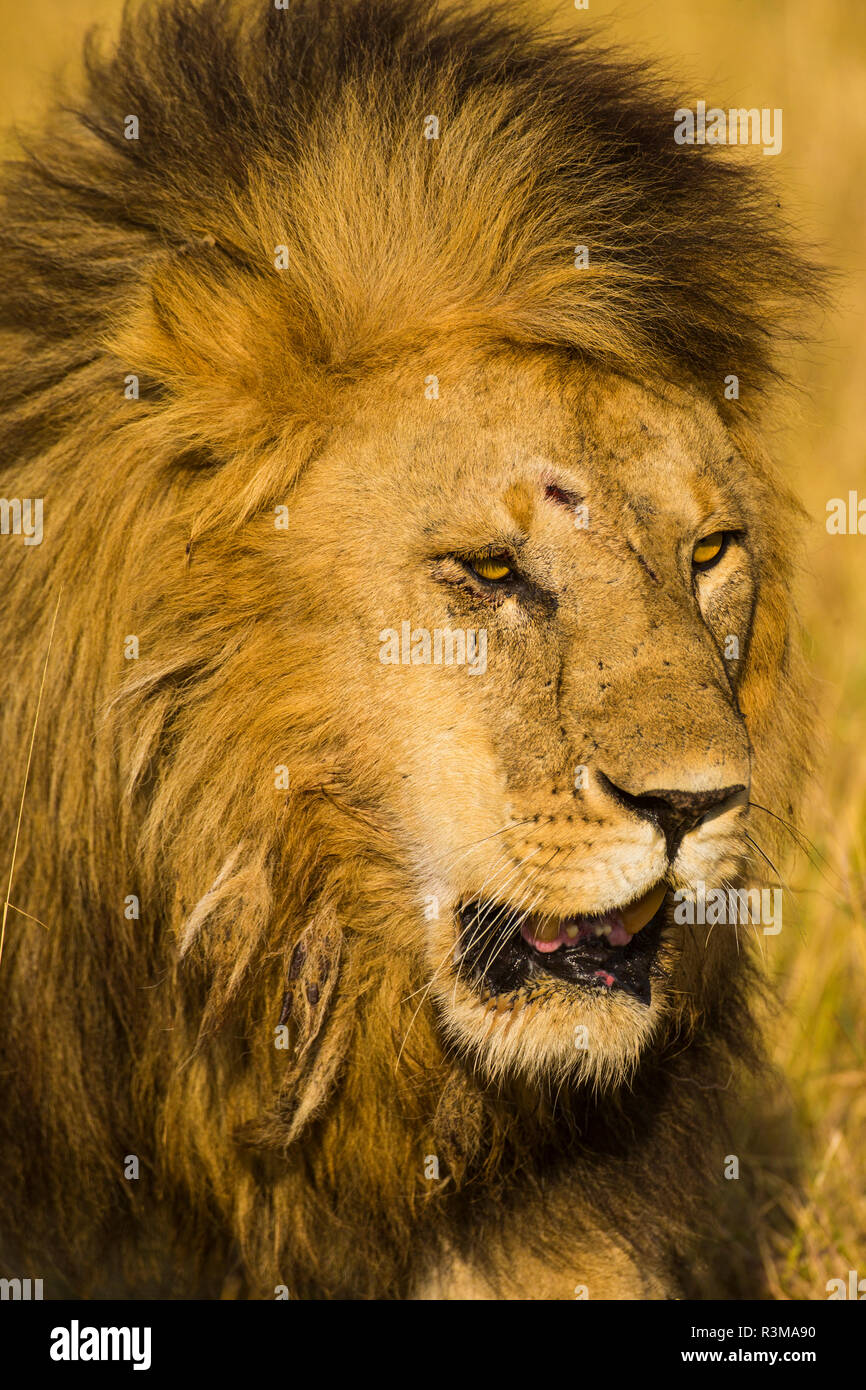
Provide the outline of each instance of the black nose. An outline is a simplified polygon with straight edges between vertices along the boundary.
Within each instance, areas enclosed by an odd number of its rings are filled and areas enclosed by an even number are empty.
[[[698,791],[690,791],[678,789],[653,789],[638,795],[626,791],[612,782],[604,774],[600,774],[600,779],[607,790],[619,803],[631,811],[656,823],[664,834],[669,858],[673,860],[685,835],[698,824],[709,811],[747,788],[741,784]]]

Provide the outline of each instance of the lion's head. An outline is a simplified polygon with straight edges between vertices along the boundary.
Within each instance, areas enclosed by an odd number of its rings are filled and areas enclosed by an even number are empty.
[[[749,169],[672,141],[673,101],[625,63],[488,19],[445,18],[419,5],[294,3],[290,12],[173,2],[126,22],[117,56],[93,56],[84,114],[40,161],[23,164],[7,188],[5,330],[16,351],[2,422],[21,450],[10,494],[44,497],[45,544],[12,552],[8,641],[35,672],[57,599],[57,629],[47,670],[45,743],[37,744],[29,793],[33,831],[16,897],[37,918],[58,902],[75,930],[47,939],[17,930],[8,940],[18,1034],[42,1035],[28,980],[36,970],[77,1057],[89,1038],[87,1087],[54,1077],[67,1100],[51,1121],[59,1154],[121,1127],[208,1225],[215,1208],[251,1270],[293,1269],[294,1288],[355,1289],[397,1279],[407,1223],[449,1208],[471,1176],[531,1169],[533,1124],[557,1128],[552,1094],[611,1095],[626,1077],[654,1114],[652,1147],[704,1124],[688,1093],[668,1094],[670,1068],[711,1067],[734,1051],[743,1010],[738,933],[676,920],[676,897],[758,881],[774,815],[786,815],[806,739],[791,601],[798,510],[759,442],[760,407],[775,370],[770,347],[803,268],[764,216]],[[25,746],[37,688],[22,679],[3,716],[10,746]],[[451,1166],[440,1202],[415,1190],[419,1142]],[[122,1096],[111,1067],[136,1033]],[[110,1234],[110,1217],[85,1199],[81,1219]],[[20,1080],[19,1111],[53,1103],[51,1084],[36,1102]],[[13,1153],[8,1198],[37,1216],[21,1195]]]
[[[517,1069],[543,1084],[567,1071],[606,1082],[624,1073],[658,1034],[678,994],[714,990],[670,915],[673,891],[738,881],[750,856],[746,833],[752,757],[747,717],[752,632],[759,625],[762,584],[777,562],[773,521],[764,517],[763,488],[708,400],[681,391],[654,389],[561,357],[511,351],[463,366],[435,401],[365,398],[356,423],[339,432],[299,483],[291,511],[291,543],[278,581],[304,593],[303,617],[320,635],[310,692],[339,737],[341,775],[348,786],[357,767],[367,769],[363,795],[388,825],[417,917],[417,933],[391,950],[417,950],[445,1031],[490,1073]]]

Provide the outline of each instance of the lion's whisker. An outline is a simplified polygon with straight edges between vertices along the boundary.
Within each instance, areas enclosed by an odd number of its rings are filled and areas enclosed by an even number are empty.
[[[454,860],[447,856],[443,865],[443,871],[451,873],[461,859],[481,845],[498,836],[532,823],[531,817],[524,820],[515,822],[510,821],[498,830],[480,838],[469,845],[461,851],[453,851],[457,856]]]
[[[827,876],[823,872],[822,867],[811,858],[813,854],[829,869],[834,872],[839,883],[844,887],[844,881],[840,875],[836,873],[831,862],[805,834],[800,828],[775,812],[759,803],[749,800],[748,806],[763,812],[781,824],[789,833],[797,846],[828,882]]]
[[[463,959],[477,943],[484,934],[488,933],[492,936],[496,928],[506,915],[514,910],[514,904],[502,904],[492,919],[488,918],[480,921],[478,927],[471,937],[463,953]],[[504,881],[497,884],[498,888],[505,887],[519,874],[523,871],[527,863],[542,849],[538,846],[518,863],[511,874]],[[521,906],[531,888],[532,873],[531,869],[529,882],[517,906]],[[454,1000],[462,966],[462,959],[455,975]]]
[[[435,983],[438,976],[447,963],[448,959],[453,955],[454,944],[450,943],[447,952],[424,988],[422,997],[417,1006],[410,1021],[399,1050],[395,1065],[395,1072],[399,1067],[400,1063],[409,1035],[418,1015]],[[455,999],[456,997],[456,980],[455,982]],[[459,978],[459,965],[457,974]],[[527,859],[533,857],[527,855]]]
[[[507,938],[500,942],[493,956],[482,965],[482,970],[486,971],[490,969],[507,944]],[[546,863],[541,866],[534,866],[533,872],[536,878],[550,866],[562,848],[557,846]],[[518,925],[522,926],[527,917],[531,915],[533,908],[538,899],[537,894],[532,906],[522,917],[518,918]],[[524,893],[524,897],[518,907],[518,911],[526,897]]]

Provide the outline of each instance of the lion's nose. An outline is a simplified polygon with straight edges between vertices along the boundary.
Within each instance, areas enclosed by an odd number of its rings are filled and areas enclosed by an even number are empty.
[[[664,834],[669,858],[673,860],[684,836],[700,822],[710,811],[746,791],[745,785],[738,784],[701,790],[669,789],[652,789],[636,795],[618,786],[601,772],[600,780],[610,794],[622,805],[631,811],[656,823]]]

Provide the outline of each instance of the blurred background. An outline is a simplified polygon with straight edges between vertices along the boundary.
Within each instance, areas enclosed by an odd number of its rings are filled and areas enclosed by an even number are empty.
[[[590,27],[668,70],[686,105],[783,108],[783,149],[776,159],[748,150],[777,184],[780,199],[816,257],[838,271],[834,309],[793,364],[799,389],[773,442],[812,517],[804,557],[801,608],[827,732],[820,778],[805,790],[801,845],[783,870],[787,887],[782,933],[761,939],[761,949],[780,1004],[767,1019],[774,1058],[784,1078],[752,1124],[744,1107],[744,1137],[739,1153],[741,1174],[758,1189],[759,1228],[731,1225],[729,1238],[693,1276],[697,1295],[821,1299],[831,1278],[866,1277],[866,917],[864,830],[866,826],[866,537],[826,533],[826,502],[854,490],[866,498],[866,217],[866,4],[858,0],[726,0],[723,5],[696,5],[693,0],[589,0],[588,10],[546,0],[543,11],[563,33]],[[122,8],[118,0],[40,0],[38,6],[0,0],[0,115],[3,125],[39,123],[56,73],[74,74],[82,33],[93,23],[111,28]]]

